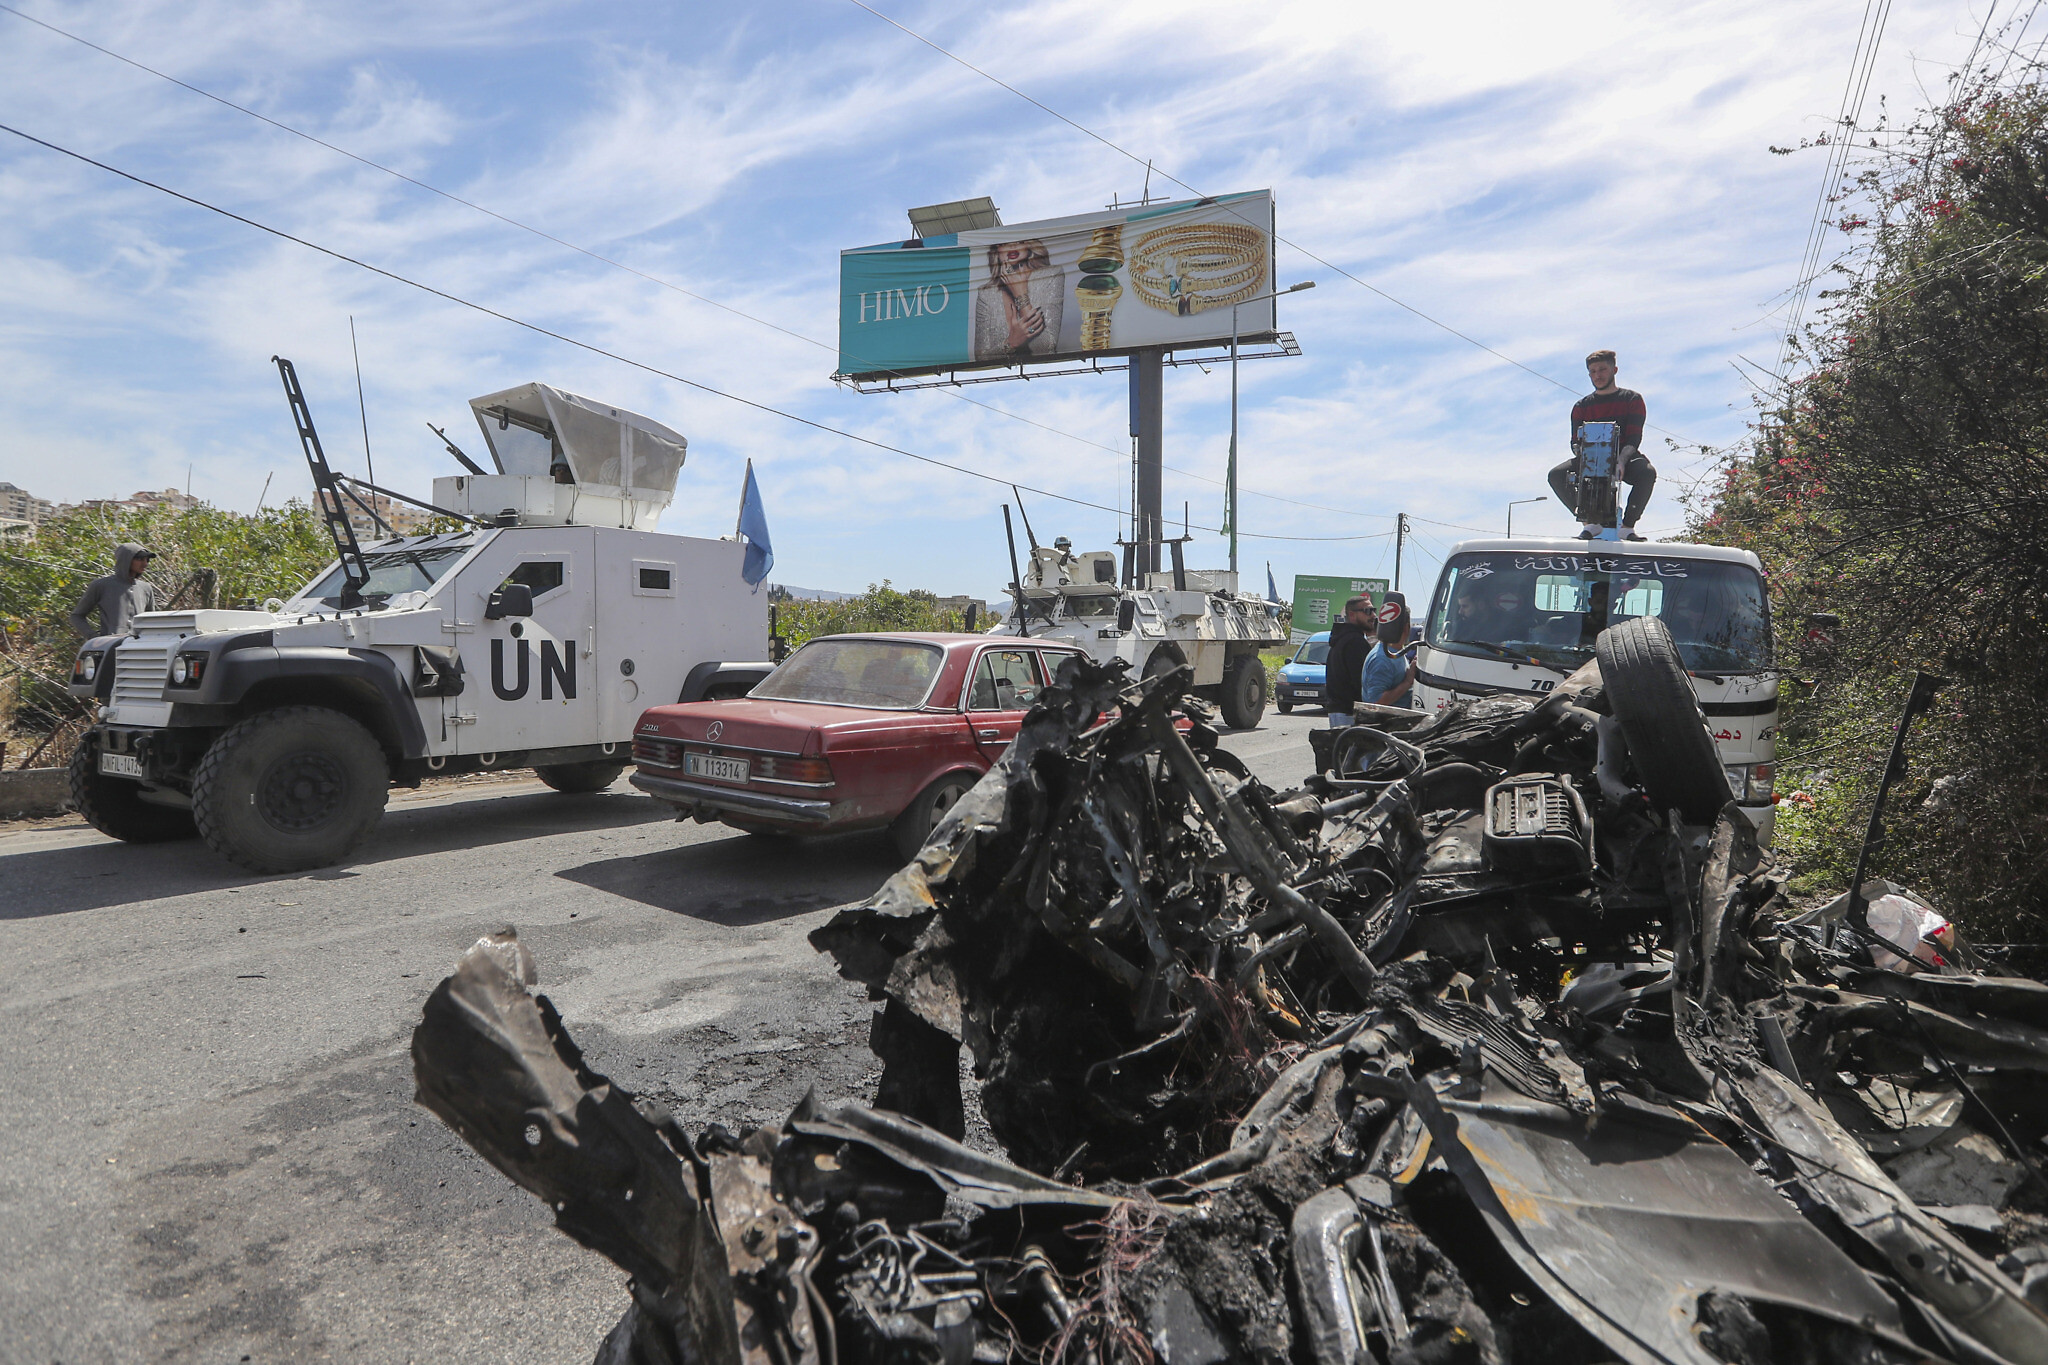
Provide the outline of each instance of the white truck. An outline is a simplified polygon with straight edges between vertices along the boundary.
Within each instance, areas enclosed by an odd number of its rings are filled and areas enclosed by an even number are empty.
[[[1262,717],[1267,698],[1267,679],[1260,652],[1286,649],[1290,640],[1289,607],[1237,591],[1237,574],[1227,570],[1192,570],[1182,565],[1183,541],[1167,540],[1173,567],[1162,572],[1137,573],[1129,543],[1120,575],[1116,554],[1103,550],[1074,555],[1062,540],[1049,547],[1033,544],[1011,612],[990,633],[1056,639],[1076,645],[1099,663],[1118,657],[1130,664],[1132,677],[1151,677],[1188,664],[1194,669],[1194,693],[1218,704],[1226,725],[1251,729]]]
[[[69,769],[76,806],[103,833],[138,843],[199,835],[222,856],[255,872],[276,873],[329,865],[348,855],[381,816],[390,785],[415,786],[428,775],[529,767],[558,792],[586,792],[607,787],[629,763],[633,724],[648,705],[742,694],[769,671],[768,595],[742,580],[744,543],[657,533],[687,451],[684,437],[647,418],[534,382],[470,401],[497,470],[435,479],[433,508],[467,524],[440,534],[394,536],[360,548],[342,507],[347,483],[329,472],[288,360],[280,368],[339,557],[289,599],[261,609],[141,613],[127,635],[89,640],[76,655],[71,690],[102,704]]]
[[[1422,624],[1415,706],[1431,714],[1457,699],[1495,693],[1544,694],[1593,655],[1599,632],[1624,620],[1653,616],[1666,625],[1713,741],[1713,757],[1702,748],[1692,760],[1709,772],[1644,774],[1654,789],[1661,781],[1710,787],[1713,767],[1766,843],[1774,828],[1774,768],[1779,705],[1778,675],[1773,666],[1768,595],[1759,558],[1746,551],[1701,544],[1529,539],[1461,541],[1446,560]],[[1698,724],[1689,714],[1672,717],[1675,729]],[[1628,679],[1609,678],[1609,687],[1627,687]]]

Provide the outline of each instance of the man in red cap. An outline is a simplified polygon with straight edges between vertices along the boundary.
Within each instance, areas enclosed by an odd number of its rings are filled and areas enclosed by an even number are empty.
[[[1639,450],[1646,419],[1646,405],[1640,393],[1616,386],[1617,360],[1614,350],[1603,349],[1592,352],[1585,360],[1594,391],[1574,404],[1570,419],[1570,438],[1574,444],[1574,456],[1554,467],[1549,474],[1549,483],[1561,504],[1569,511],[1577,509],[1577,496],[1573,476],[1580,426],[1586,422],[1615,422],[1619,434],[1617,458],[1622,480],[1631,488],[1620,527],[1623,540],[1640,541],[1646,539],[1635,530],[1656,483],[1656,470]],[[1594,539],[1604,527],[1583,521],[1580,539]]]

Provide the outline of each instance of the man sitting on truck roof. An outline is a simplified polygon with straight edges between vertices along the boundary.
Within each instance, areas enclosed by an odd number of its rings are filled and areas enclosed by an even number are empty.
[[[1646,405],[1640,393],[1616,386],[1617,360],[1615,351],[1603,348],[1588,355],[1585,362],[1594,391],[1577,402],[1571,411],[1569,431],[1575,454],[1550,470],[1547,481],[1566,510],[1576,510],[1577,496],[1573,475],[1581,424],[1588,422],[1616,422],[1619,426],[1620,437],[1618,457],[1622,478],[1630,490],[1620,529],[1622,540],[1644,541],[1635,529],[1656,484],[1656,471],[1639,449],[1646,420]],[[1595,539],[1603,528],[1599,524],[1582,522],[1581,539]]]

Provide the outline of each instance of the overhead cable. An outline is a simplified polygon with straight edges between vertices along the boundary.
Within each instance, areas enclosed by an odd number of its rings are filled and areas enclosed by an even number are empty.
[[[732,306],[565,239],[453,193],[188,82],[1,2],[0,9],[50,32],[215,103],[501,223],[691,299],[819,349],[837,353],[834,345]],[[937,389],[949,397],[1064,438],[1121,456],[1129,451],[1030,418],[951,389]],[[1365,513],[1307,502],[1246,488],[1242,493],[1325,512],[1371,519],[1390,519],[1384,514]],[[1222,487],[1225,481],[1164,464],[1162,469]]]
[[[1122,516],[1123,509],[1016,482],[1009,476],[984,473],[841,429],[646,363],[512,315],[319,244],[158,183],[8,125],[0,123],[0,130],[121,178],[379,276],[534,333],[725,400],[866,446],[1007,487],[1027,488],[1041,496]],[[1243,537],[1288,541],[1358,541],[1381,538],[1375,535],[1329,537],[1285,536],[1240,531]],[[1223,534],[1218,528],[1204,525],[1197,528],[1212,534]]]

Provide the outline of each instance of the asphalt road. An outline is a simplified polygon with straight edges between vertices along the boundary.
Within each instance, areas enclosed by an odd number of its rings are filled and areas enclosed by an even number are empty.
[[[478,935],[512,923],[536,953],[542,980],[595,1069],[668,1103],[691,1132],[714,1120],[736,1128],[781,1116],[814,1084],[822,1099],[867,1098],[878,1073],[865,1044],[871,1005],[804,941],[830,908],[868,895],[897,865],[885,838],[854,835],[793,846],[675,821],[624,783],[596,796],[563,796],[526,780],[400,794],[357,862],[298,877],[241,876],[198,843],[125,846],[78,824],[0,830],[0,1082],[0,1143],[0,1362],[588,1361],[627,1303],[622,1273],[553,1230],[547,1210],[484,1163],[412,1099],[408,1042],[425,996]],[[1305,734],[1322,713],[1268,714],[1261,728],[1225,738],[1264,781],[1291,786],[1310,768]]]

